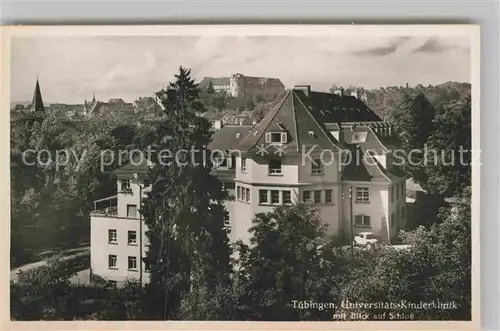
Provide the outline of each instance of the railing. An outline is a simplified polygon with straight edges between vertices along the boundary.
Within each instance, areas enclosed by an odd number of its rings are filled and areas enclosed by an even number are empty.
[[[108,207],[100,209],[95,209],[92,213],[91,211],[91,215],[102,216],[117,216],[118,214],[118,210],[116,206],[111,206],[113,207]]]

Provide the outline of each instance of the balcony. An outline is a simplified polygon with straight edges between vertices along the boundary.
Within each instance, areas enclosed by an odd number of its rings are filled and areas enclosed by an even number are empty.
[[[108,207],[101,209],[95,209],[91,212],[91,216],[117,216],[118,214],[118,210],[116,206],[112,206],[114,207]]]
[[[91,211],[91,216],[116,216],[118,215],[117,204],[117,195],[116,195],[94,201],[94,208],[92,212]]]

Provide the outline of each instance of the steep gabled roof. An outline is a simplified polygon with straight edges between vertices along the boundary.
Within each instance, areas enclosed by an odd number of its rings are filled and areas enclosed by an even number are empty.
[[[380,142],[383,145],[389,150],[394,150],[400,148],[401,148],[402,142],[399,136],[394,132],[393,131],[391,135],[383,135],[377,132],[373,132],[374,135]]]
[[[245,136],[252,128],[252,126],[248,126],[240,125],[233,126],[227,125],[229,126],[224,126],[213,134],[212,140],[208,146],[209,150],[223,150],[238,149],[239,145]]]
[[[45,108],[44,107],[42,98],[38,79],[37,79],[35,88],[33,98],[30,109],[31,112],[45,112]]]
[[[271,132],[287,132],[286,152],[297,152],[302,151],[305,147],[308,151],[312,146],[317,146],[316,150],[338,148],[342,145],[332,136],[329,134],[323,124],[317,121],[298,96],[296,91],[290,90],[286,94],[280,103],[265,116],[244,138],[240,146],[243,151],[253,152],[257,150],[257,146],[267,145],[265,137],[266,133]]]
[[[361,100],[353,96],[349,96],[345,95],[341,96],[332,93],[318,92],[311,91],[308,97],[302,90],[296,90],[297,94],[308,108],[310,109],[319,122],[326,123],[359,122],[383,121],[383,120]]]
[[[387,169],[385,168],[377,161],[372,152],[368,151],[363,147],[363,143],[359,144],[347,144],[349,150],[351,154],[351,158],[345,167],[343,172],[342,179],[344,181],[382,182],[387,183],[395,181],[407,177],[407,174],[398,167],[393,165]]]

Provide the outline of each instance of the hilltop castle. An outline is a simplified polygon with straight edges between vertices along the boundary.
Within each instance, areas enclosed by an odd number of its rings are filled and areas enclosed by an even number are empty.
[[[200,82],[199,87],[202,89],[207,89],[211,83],[214,91],[220,92],[224,92],[233,97],[252,96],[260,95],[265,99],[269,97],[279,96],[285,92],[285,87],[279,78],[256,77],[246,76],[237,72],[229,77],[220,77],[216,78],[212,77],[206,77]]]

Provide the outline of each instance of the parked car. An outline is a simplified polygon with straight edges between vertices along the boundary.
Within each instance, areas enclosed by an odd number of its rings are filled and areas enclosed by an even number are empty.
[[[354,238],[354,244],[357,245],[361,246],[370,247],[378,243],[379,241],[378,237],[373,233],[371,232],[361,232],[356,236]]]

